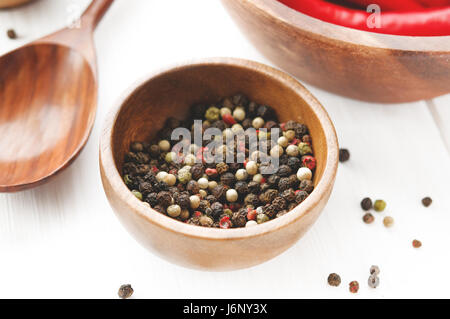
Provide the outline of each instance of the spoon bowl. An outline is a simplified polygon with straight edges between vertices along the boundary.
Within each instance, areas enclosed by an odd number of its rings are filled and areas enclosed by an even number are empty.
[[[24,190],[41,184],[69,165],[77,156],[87,141],[94,122],[97,105],[97,87],[95,53],[93,48],[92,31],[113,0],[94,0],[81,19],[82,29],[66,29],[25,46],[5,55],[0,58],[0,142],[0,191],[9,192]]]

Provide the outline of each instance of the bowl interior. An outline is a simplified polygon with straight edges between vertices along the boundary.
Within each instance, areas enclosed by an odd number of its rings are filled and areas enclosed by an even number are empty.
[[[124,157],[132,141],[150,141],[164,125],[166,119],[172,116],[183,120],[188,116],[190,105],[198,103],[214,103],[225,97],[241,92],[257,103],[270,105],[276,110],[280,121],[295,120],[308,125],[313,141],[313,146],[317,160],[317,165],[314,183],[318,183],[324,172],[326,166],[328,152],[326,134],[317,114],[318,103],[300,84],[290,77],[280,72],[275,74],[267,72],[261,65],[261,69],[235,65],[216,63],[205,63],[179,67],[159,74],[138,87],[125,101],[118,114],[113,128],[112,139],[112,151],[117,169],[121,174]],[[316,105],[312,106],[308,104],[307,100],[313,100]]]

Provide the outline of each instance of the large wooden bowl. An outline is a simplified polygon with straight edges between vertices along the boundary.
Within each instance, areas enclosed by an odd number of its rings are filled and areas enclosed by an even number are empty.
[[[277,256],[296,242],[316,220],[329,198],[335,178],[338,160],[338,143],[333,124],[322,106],[304,87],[291,77],[270,67],[244,60],[223,58],[206,60],[200,62],[178,66],[155,74],[135,86],[121,99],[108,116],[102,133],[100,149],[100,164],[102,181],[108,199],[118,217],[132,235],[146,247],[172,262],[194,268],[212,270],[232,270],[256,265]],[[303,203],[291,212],[277,219],[252,228],[228,229],[205,228],[186,224],[163,215],[146,206],[132,195],[121,178],[123,160],[131,142],[137,140],[148,140],[154,137],[168,117],[175,116],[182,119],[187,117],[190,104],[203,102],[216,102],[219,98],[239,93],[244,93],[259,103],[266,103],[274,107],[282,121],[293,119],[306,123],[310,129],[318,165],[315,177],[315,190]]]
[[[265,56],[282,69],[313,85],[338,94],[361,100],[376,102],[407,102],[432,98],[450,92],[450,36],[432,37],[413,37],[388,35],[365,32],[335,25],[312,18],[287,7],[275,0],[221,0],[229,13],[252,42]]]
[[[34,0],[0,0],[0,8],[8,8],[17,6],[30,2]]]

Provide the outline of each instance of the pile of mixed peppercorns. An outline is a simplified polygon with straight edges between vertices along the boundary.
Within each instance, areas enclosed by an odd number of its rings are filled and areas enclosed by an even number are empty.
[[[142,142],[133,142],[125,158],[123,169],[124,182],[137,198],[147,203],[156,211],[186,223],[207,227],[230,228],[247,227],[263,223],[283,215],[304,201],[315,188],[312,181],[317,162],[313,154],[311,138],[307,126],[293,121],[279,124],[274,108],[249,101],[244,95],[239,94],[232,97],[226,98],[211,106],[193,105],[190,118],[184,121],[173,118],[168,119],[166,125],[158,134],[158,138],[150,143]],[[173,129],[186,128],[192,132],[194,128],[194,120],[202,120],[202,130],[217,128],[223,133],[223,140],[232,133],[254,128],[257,134],[258,151],[250,154],[251,142],[247,137],[244,142],[234,144],[232,149],[224,142],[221,152],[231,153],[235,160],[231,163],[206,161],[204,156],[205,142],[200,145],[195,144],[193,133],[188,144],[189,154],[182,154],[174,147],[183,140],[171,140]],[[270,174],[262,168],[268,163],[262,161],[263,155],[277,159],[279,165]],[[272,128],[278,128],[279,136],[271,136]],[[237,153],[245,154],[245,160],[237,161]]]

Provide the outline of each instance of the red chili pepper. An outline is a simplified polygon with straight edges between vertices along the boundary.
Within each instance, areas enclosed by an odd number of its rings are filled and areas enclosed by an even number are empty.
[[[232,224],[229,217],[228,216],[224,216],[219,222],[219,226],[220,228],[225,229],[231,228]]]
[[[377,1],[371,0],[345,0],[348,2],[360,5],[365,8],[372,4],[376,4],[380,7],[382,11],[396,11],[419,10],[425,8],[415,0],[375,0]]]
[[[236,124],[236,121],[231,114],[224,114],[222,117],[222,119],[225,123],[229,125],[233,125]]]
[[[370,32],[399,35],[414,36],[441,36],[450,35],[450,7],[418,10],[414,11],[396,12],[383,12],[380,14],[381,28],[369,28],[368,21],[372,21],[372,14],[361,10],[356,10],[350,9],[321,0],[277,0],[293,9],[320,20],[334,24]]]
[[[450,0],[416,0],[419,2],[424,6],[427,7],[439,7],[450,6]]]

